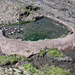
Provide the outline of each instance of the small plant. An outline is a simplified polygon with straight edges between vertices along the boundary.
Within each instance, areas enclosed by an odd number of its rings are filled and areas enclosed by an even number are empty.
[[[37,54],[37,57],[42,57],[46,55],[44,54],[48,53],[46,51],[47,47],[46,46],[43,50],[39,50],[41,51]]]
[[[26,50],[27,53],[30,53],[30,50]]]
[[[30,74],[28,75],[46,75],[44,72],[39,70],[36,66],[31,63],[27,63],[23,65],[24,69]]]
[[[23,24],[31,22],[29,21],[20,21],[18,22],[14,24]]]
[[[16,23],[12,24],[6,24],[9,25],[15,25],[24,24],[36,21],[34,20],[29,21],[31,20],[27,21],[20,21]]]
[[[15,60],[17,62],[21,60],[26,61],[30,61],[32,59],[30,58],[24,58],[26,57],[19,55],[14,54],[6,56],[4,55],[0,56],[0,63],[4,63],[6,61],[14,62]]]
[[[49,55],[55,57],[55,58],[58,57],[65,57],[64,54],[63,54],[59,51],[56,49],[49,49],[48,52]]]
[[[42,68],[42,70],[48,74],[46,75],[73,75],[70,70],[64,69],[54,65],[50,66],[48,65]]]
[[[0,24],[1,27],[3,25],[1,24]]]
[[[71,70],[64,69],[54,65],[50,66],[48,65],[44,67],[40,68],[42,69],[40,71],[36,66],[31,63],[27,63],[23,65],[24,69],[30,74],[28,75],[74,75],[69,71]]]
[[[4,61],[9,61],[14,62],[12,61],[17,61],[17,57],[16,59],[15,56],[12,55],[8,56],[7,56],[4,55],[0,56],[0,63],[4,63]]]

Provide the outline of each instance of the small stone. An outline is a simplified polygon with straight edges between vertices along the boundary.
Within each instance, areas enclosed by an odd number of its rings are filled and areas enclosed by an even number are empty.
[[[14,69],[10,68],[8,69],[11,71]]]
[[[14,68],[15,71],[19,73],[21,73],[23,72],[18,69],[16,69]]]

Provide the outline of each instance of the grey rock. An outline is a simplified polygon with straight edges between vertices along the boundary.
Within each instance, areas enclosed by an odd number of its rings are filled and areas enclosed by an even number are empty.
[[[30,12],[27,13],[27,11],[25,11],[23,7],[26,5],[22,6],[18,4],[20,3],[14,2],[13,2],[5,0],[0,0],[0,24],[10,24],[15,23],[21,21],[27,21],[31,20],[29,21],[33,20],[33,17],[35,20],[35,17],[40,16],[42,16],[38,13],[32,12],[34,13]],[[25,13],[26,13],[26,14],[25,15]]]
[[[3,64],[4,65],[10,65],[12,63],[9,61],[5,60]]]
[[[8,67],[0,67],[0,75],[29,75],[28,72],[23,69],[23,71],[21,69],[19,69],[19,67],[10,67],[8,68]],[[15,70],[14,72],[13,70]],[[24,73],[24,72],[26,72]],[[23,72],[24,71],[24,72]]]
[[[67,56],[63,57],[65,58],[58,57],[53,59],[57,59],[59,61],[68,61],[66,62],[72,61],[72,58],[71,58]]]
[[[32,5],[30,4],[38,6],[43,10],[43,14],[46,15],[53,15],[53,16],[58,18],[66,23],[71,26],[75,28],[75,24],[74,26],[75,20],[75,1],[73,0],[8,0],[11,1],[15,2],[15,1],[23,5],[23,4],[30,5]]]
[[[0,24],[9,24],[14,23],[19,21],[19,15],[24,12],[24,9],[22,8],[17,4],[9,1],[1,0],[0,3]]]

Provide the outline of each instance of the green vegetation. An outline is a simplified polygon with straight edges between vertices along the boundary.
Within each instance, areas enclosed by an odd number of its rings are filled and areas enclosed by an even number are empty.
[[[5,63],[3,62],[8,61],[12,62],[21,60],[26,61],[30,61],[32,59],[28,58],[24,58],[26,57],[19,55],[13,54],[11,55],[6,56],[4,55],[0,56],[0,63]]]
[[[29,75],[46,75],[46,73],[44,73],[44,72],[39,70],[38,68],[37,70],[37,67],[31,63],[27,63],[23,65],[24,68],[27,72],[28,70]]]
[[[26,50],[27,53],[30,53],[30,50]]]
[[[47,53],[46,50],[47,49],[46,46],[43,50],[39,50],[41,51],[37,54],[35,55],[38,57],[42,57]]]
[[[17,25],[24,24],[32,22],[34,22],[34,20],[30,21],[20,21],[16,23],[12,24],[6,24],[9,25]]]
[[[23,24],[31,22],[29,21],[20,21],[15,24]]]
[[[25,38],[21,40],[27,40],[36,41],[40,39],[44,39],[48,36],[44,33],[40,33],[42,32],[30,30],[29,34],[28,34],[24,37]]]
[[[58,67],[54,65],[50,66],[49,65],[44,67],[43,66],[43,70],[46,74],[47,75],[73,75],[70,71],[70,70],[65,69]]]
[[[55,58],[58,57],[65,57],[64,54],[61,53],[61,52],[54,48],[55,49],[49,49],[48,52],[49,55],[55,57]]]
[[[0,24],[1,27],[3,25],[1,24]]]
[[[65,35],[66,36],[69,31],[67,27],[64,25],[56,22],[48,18],[44,18],[40,20],[30,24],[27,24],[25,30],[24,35],[24,39],[22,40],[27,40],[36,41],[40,39],[52,39],[57,38],[63,36],[64,33]],[[59,25],[60,26],[57,25],[58,23]],[[54,25],[54,23],[55,23],[55,24]],[[27,29],[27,27],[28,27],[28,28]],[[64,27],[64,28],[63,29],[63,27]]]
[[[35,55],[38,57],[42,57],[46,55],[46,53],[51,56],[55,58],[57,57],[61,57],[64,58],[65,56],[65,55],[61,53],[61,52],[54,48],[52,49],[48,49],[47,48],[47,47],[46,46],[43,50],[39,50],[41,51],[37,54]],[[46,49],[48,50],[47,52]]]
[[[13,61],[17,61],[17,57],[16,59],[13,55],[9,56],[5,56],[3,55],[1,56],[0,57],[0,63],[3,63],[5,60],[13,62]]]
[[[28,75],[73,75],[70,71],[70,70],[65,69],[58,67],[54,65],[50,66],[48,65],[44,67],[40,70],[34,65],[31,63],[27,63],[23,65],[24,69],[30,74]]]

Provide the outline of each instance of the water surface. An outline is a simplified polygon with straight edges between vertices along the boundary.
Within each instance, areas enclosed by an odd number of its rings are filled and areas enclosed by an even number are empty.
[[[46,17],[44,18],[39,20],[35,22],[25,24],[15,25],[7,26],[8,31],[6,31],[6,37],[17,39],[27,40],[36,41],[42,39],[53,39],[66,36],[69,32],[70,32],[66,26],[62,24],[52,20],[52,19]],[[15,34],[9,34],[7,33],[12,33],[12,32]]]

